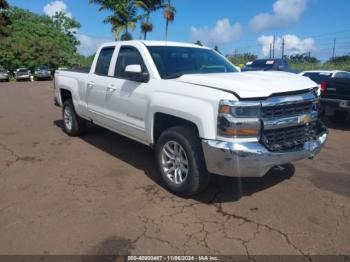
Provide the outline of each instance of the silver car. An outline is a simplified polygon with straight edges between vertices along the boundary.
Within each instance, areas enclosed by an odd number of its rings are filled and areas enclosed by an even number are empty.
[[[13,73],[15,73],[16,81],[30,81],[31,73],[29,69],[25,68],[19,68]]]
[[[5,69],[0,69],[0,82],[4,81],[7,82],[9,81],[9,71]]]

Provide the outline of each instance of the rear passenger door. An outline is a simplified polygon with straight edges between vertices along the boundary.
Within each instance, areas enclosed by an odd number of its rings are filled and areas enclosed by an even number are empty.
[[[107,126],[113,125],[113,122],[108,115],[108,110],[106,106],[106,94],[110,86],[110,82],[111,78],[109,74],[111,61],[114,53],[115,47],[111,46],[109,47],[103,47],[100,51],[98,59],[95,67],[95,71],[89,74],[89,78],[87,83],[86,92],[86,96],[87,106],[89,113],[90,118],[94,121],[100,124]]]

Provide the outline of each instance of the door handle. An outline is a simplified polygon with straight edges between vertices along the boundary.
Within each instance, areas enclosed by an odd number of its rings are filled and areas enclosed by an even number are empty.
[[[108,86],[107,87],[107,91],[110,92],[114,92],[117,88],[112,84]]]
[[[95,85],[95,83],[91,81],[90,80],[87,84],[88,89],[89,88],[93,88]]]

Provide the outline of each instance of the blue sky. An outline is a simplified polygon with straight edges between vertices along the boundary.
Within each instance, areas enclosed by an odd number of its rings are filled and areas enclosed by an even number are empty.
[[[174,41],[192,42],[198,39],[210,46],[217,44],[223,53],[244,52],[252,52],[262,57],[269,54],[269,47],[275,33],[276,36],[276,56],[280,56],[282,36],[285,40],[287,54],[310,52],[324,61],[332,55],[333,39],[336,38],[336,55],[350,54],[350,0],[215,0],[172,0],[177,10],[175,20],[170,26],[168,39]],[[101,23],[108,12],[98,12],[98,6],[88,4],[88,0],[64,0],[60,1],[46,0],[9,0],[10,4],[41,14],[49,14],[57,10],[61,10],[72,16],[80,22],[82,26],[79,30],[78,37],[81,42],[80,52],[84,54],[92,54],[100,43],[113,40],[113,36],[110,25]],[[154,26],[154,31],[147,36],[149,40],[164,40],[164,32],[165,22],[160,11],[151,15]],[[138,27],[133,33],[135,39],[140,38],[140,31]]]

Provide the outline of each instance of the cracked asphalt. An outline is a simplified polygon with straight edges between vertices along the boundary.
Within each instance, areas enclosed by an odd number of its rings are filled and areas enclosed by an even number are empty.
[[[87,134],[80,138],[71,138],[62,133],[61,110],[53,105],[53,95],[52,82],[33,82],[28,83],[0,83],[0,254],[104,254],[108,255],[125,254],[237,254],[249,257],[262,254],[281,254],[310,256],[317,254],[350,254],[350,123],[330,127],[330,137],[324,149],[314,160],[304,160],[272,170],[263,178],[241,179],[214,176],[210,187],[195,198],[183,199],[170,194],[158,182],[150,148],[96,126],[91,126]]]

